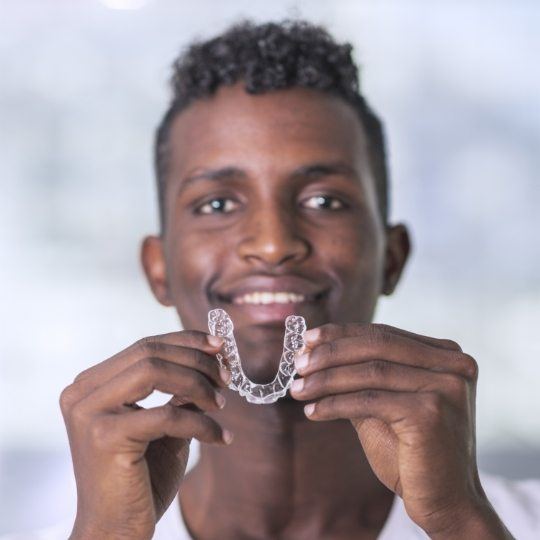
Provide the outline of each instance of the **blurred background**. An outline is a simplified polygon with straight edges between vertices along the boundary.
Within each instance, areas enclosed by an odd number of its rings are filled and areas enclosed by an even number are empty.
[[[191,39],[213,36],[241,16],[263,21],[299,16],[325,25],[338,39],[353,42],[364,94],[386,122],[393,185],[392,217],[410,225],[415,251],[396,295],[382,300],[376,319],[420,333],[457,340],[480,364],[477,410],[477,433],[481,468],[513,478],[540,477],[540,279],[540,244],[535,236],[540,228],[538,173],[540,169],[540,4],[535,1],[303,1],[59,0],[0,0],[0,356],[0,532],[48,525],[73,515],[76,499],[67,440],[58,404],[59,393],[80,371],[116,353],[141,337],[180,329],[174,312],[159,305],[151,296],[138,260],[141,237],[157,231],[158,219],[152,164],[153,133],[167,102],[169,65]]]

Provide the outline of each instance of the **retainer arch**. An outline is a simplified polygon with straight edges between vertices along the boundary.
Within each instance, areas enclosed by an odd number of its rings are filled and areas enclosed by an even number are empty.
[[[221,352],[216,355],[220,365],[229,369],[232,376],[229,388],[236,391],[249,402],[257,404],[267,404],[272,403],[284,396],[291,385],[296,372],[294,364],[294,357],[296,352],[304,347],[304,334],[306,330],[306,323],[303,317],[295,315],[288,316],[285,321],[285,332],[283,350],[278,370],[273,381],[265,384],[256,383],[250,380],[243,371],[234,335],[234,325],[226,311],[222,309],[214,309],[208,312],[208,325],[210,334],[224,338],[224,344]]]

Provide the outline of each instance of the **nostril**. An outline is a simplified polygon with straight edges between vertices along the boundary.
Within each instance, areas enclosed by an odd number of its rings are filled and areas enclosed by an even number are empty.
[[[311,250],[308,242],[303,239],[291,234],[290,229],[285,233],[281,233],[274,226],[273,230],[265,234],[251,235],[238,245],[238,253],[242,258],[263,263],[268,266],[278,266],[290,261],[303,259],[309,254]]]

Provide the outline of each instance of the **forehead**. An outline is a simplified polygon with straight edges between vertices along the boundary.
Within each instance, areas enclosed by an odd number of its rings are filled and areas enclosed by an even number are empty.
[[[248,94],[239,83],[234,86],[222,87],[211,97],[197,100],[178,115],[172,123],[169,142],[168,190],[184,176],[200,168],[228,166],[232,165],[253,173],[283,173],[313,161],[344,161],[357,169],[360,176],[367,168],[367,155],[364,130],[354,109],[341,98],[320,91],[301,88],[279,90],[257,95]]]

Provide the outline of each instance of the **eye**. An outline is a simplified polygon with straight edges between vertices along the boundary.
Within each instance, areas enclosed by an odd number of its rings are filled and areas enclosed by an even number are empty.
[[[343,209],[345,206],[343,202],[338,199],[338,198],[326,195],[316,195],[302,201],[302,206],[306,208],[315,209],[336,210]]]
[[[238,203],[231,199],[222,197],[212,199],[202,204],[196,208],[196,213],[201,214],[228,213],[229,213],[236,209]]]

